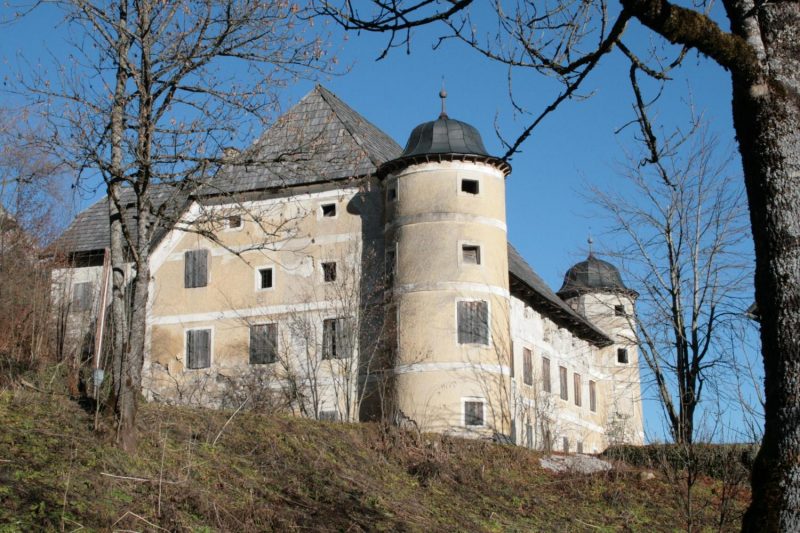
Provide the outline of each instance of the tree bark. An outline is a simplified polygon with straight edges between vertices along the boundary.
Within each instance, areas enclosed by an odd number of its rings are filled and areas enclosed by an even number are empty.
[[[800,2],[777,2],[765,4],[759,8],[757,36],[763,43],[762,75],[755,79],[733,75],[733,117],[742,156],[756,253],[756,299],[761,317],[761,337],[765,371],[765,430],[762,445],[755,461],[752,477],[753,500],[744,518],[743,531],[800,531],[800,43]]]

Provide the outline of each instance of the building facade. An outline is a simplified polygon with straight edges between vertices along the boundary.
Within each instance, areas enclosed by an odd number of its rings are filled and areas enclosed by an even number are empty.
[[[250,148],[234,156],[210,183],[177,202],[167,189],[156,194],[156,201],[175,201],[176,220],[157,233],[153,243],[143,391],[148,400],[235,408],[241,405],[320,418],[355,421],[383,417],[427,431],[509,440],[530,447],[597,453],[613,442],[643,443],[638,355],[634,341],[635,293],[625,287],[616,268],[592,255],[567,271],[563,287],[555,294],[507,241],[504,182],[511,169],[505,162],[488,154],[475,127],[442,115],[414,129],[404,149],[328,91],[318,86],[280,119]],[[108,240],[105,200],[80,214],[58,242],[76,265],[60,274],[70,280],[82,313],[87,313],[85,299],[99,293],[101,252]]]

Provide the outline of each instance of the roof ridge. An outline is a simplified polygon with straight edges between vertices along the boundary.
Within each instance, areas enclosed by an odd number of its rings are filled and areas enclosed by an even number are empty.
[[[393,139],[380,128],[350,106],[333,92],[321,84],[318,83],[315,87],[315,91],[318,91],[321,97],[330,108],[332,112],[337,119],[343,126],[353,140],[364,152],[374,166],[378,167],[385,162],[374,156],[371,149],[366,146],[364,141],[355,131],[355,124],[351,124],[337,112],[335,105],[342,106],[354,114],[368,126],[373,128],[397,144]]]

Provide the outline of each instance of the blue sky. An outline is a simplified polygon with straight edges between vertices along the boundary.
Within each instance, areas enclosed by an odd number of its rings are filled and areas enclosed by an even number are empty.
[[[546,119],[512,160],[513,171],[507,182],[507,209],[510,240],[555,290],[560,286],[565,270],[586,256],[588,233],[593,235],[597,249],[612,245],[604,234],[607,228],[582,195],[589,185],[610,188],[623,187],[616,168],[631,144],[632,127],[616,135],[615,131],[634,118],[626,61],[616,52],[607,56],[599,68],[589,76],[581,94],[592,96],[582,101],[569,101]],[[500,156],[504,152],[494,132],[495,122],[509,139],[525,126],[525,117],[515,117],[508,102],[507,69],[483,58],[460,43],[448,42],[435,51],[431,49],[442,29],[436,27],[414,32],[410,55],[399,47],[381,61],[375,60],[386,41],[386,36],[349,34],[346,38],[332,26],[337,59],[349,72],[319,81],[403,146],[414,125],[436,118],[440,108],[438,93],[444,76],[448,94],[447,107],[450,116],[477,126],[489,151]],[[690,98],[696,109],[704,114],[723,145],[735,146],[731,117],[731,93],[729,77],[721,68],[691,52],[674,75],[659,103],[658,121],[670,127],[687,123],[687,102]],[[59,45],[63,32],[53,11],[43,10],[12,26],[0,27],[0,77],[13,76],[18,64],[16,55],[22,51],[31,63],[49,62],[45,42],[57,59],[64,49]],[[516,93],[533,112],[544,108],[556,94],[557,86],[539,75],[515,77]],[[645,50],[657,41],[633,22],[625,40],[638,50]],[[311,81],[299,83],[283,93],[283,106],[290,106],[314,86]],[[661,434],[658,406],[648,400],[646,407],[650,434]],[[94,198],[76,198],[76,209],[82,208]],[[4,95],[5,102],[14,102],[13,96]]]

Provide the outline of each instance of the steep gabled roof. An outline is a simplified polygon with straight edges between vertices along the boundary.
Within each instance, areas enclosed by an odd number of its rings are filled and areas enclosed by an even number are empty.
[[[533,308],[549,318],[561,327],[567,328],[583,339],[600,346],[605,346],[613,343],[612,339],[590,322],[567,305],[544,281],[528,264],[514,247],[509,242],[508,249],[509,276],[511,293],[527,302]]]
[[[234,160],[234,164],[224,167],[210,185],[202,190],[203,194],[232,193],[312,183],[372,174],[383,163],[399,156],[402,150],[396,142],[325,88],[318,85],[290,109],[251,146]]]

